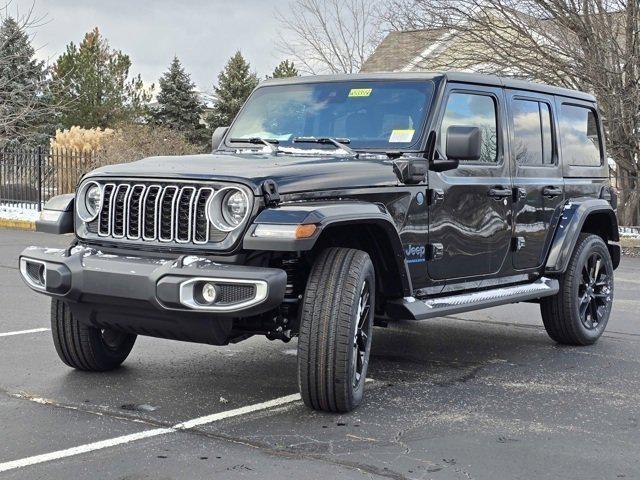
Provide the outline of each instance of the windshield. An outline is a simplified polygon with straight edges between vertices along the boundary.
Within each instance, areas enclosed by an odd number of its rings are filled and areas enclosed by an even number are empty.
[[[333,145],[318,146],[292,142],[302,137],[333,138],[349,144],[352,149],[377,149],[394,150],[411,148],[419,142],[434,88],[431,81],[396,81],[350,81],[268,86],[256,90],[238,116],[227,137],[235,147],[240,144],[234,140],[256,138],[277,140],[281,147],[312,148],[323,148],[336,149]]]

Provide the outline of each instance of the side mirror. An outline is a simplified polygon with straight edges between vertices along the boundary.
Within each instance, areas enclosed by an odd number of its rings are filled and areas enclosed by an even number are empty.
[[[212,135],[212,153],[218,150],[227,132],[229,127],[217,127]]]
[[[459,165],[459,160],[455,159],[451,159],[433,158],[429,163],[429,170],[436,172],[440,172],[457,169]]]
[[[464,160],[474,161],[480,159],[481,155],[482,135],[481,131],[478,127],[462,126],[455,125],[448,127],[446,138],[446,158],[457,161]]]

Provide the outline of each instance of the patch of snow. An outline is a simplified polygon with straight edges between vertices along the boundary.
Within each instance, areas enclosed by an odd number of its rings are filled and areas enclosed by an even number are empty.
[[[196,256],[188,256],[183,259],[183,265],[185,266],[189,266],[193,264],[194,263],[199,262],[210,263],[210,260],[208,260],[204,258]]]
[[[186,267],[194,265],[199,268],[204,266],[219,265],[211,260],[206,258],[192,255],[185,257],[182,262],[182,266]],[[172,263],[172,268],[178,268],[179,261],[177,260]]]
[[[310,149],[290,147],[278,146],[279,153],[293,154],[303,156],[334,156],[338,155],[348,157],[351,155],[341,149]],[[253,154],[258,153],[267,154],[271,154],[271,149],[266,146],[258,149],[246,148],[236,149],[233,151],[237,154]]]
[[[640,227],[619,227],[619,233],[621,237],[627,238],[640,239]]]
[[[310,149],[290,147],[279,147],[279,150],[282,152],[301,155],[324,155],[335,156],[336,154],[340,154],[346,156],[351,156],[349,153],[341,149],[330,149],[332,150],[324,149]]]
[[[38,219],[40,215],[38,211],[34,208],[28,208],[5,204],[0,204],[0,219],[15,220],[34,221]]]

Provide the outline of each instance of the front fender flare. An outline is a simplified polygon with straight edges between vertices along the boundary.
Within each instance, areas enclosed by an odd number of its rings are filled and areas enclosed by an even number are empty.
[[[354,230],[360,225],[366,224],[378,227],[383,231],[392,251],[387,253],[393,256],[394,262],[401,278],[403,292],[407,295],[411,295],[412,287],[408,268],[399,234],[392,217],[383,205],[374,203],[357,201],[328,201],[326,202],[312,202],[283,204],[277,207],[264,209],[256,218],[245,235],[243,242],[244,249],[262,251],[300,252],[312,250],[324,231],[334,226],[353,226]],[[318,228],[312,237],[304,239],[260,238],[252,236],[258,224],[298,225],[313,224]]]
[[[615,212],[609,203],[603,199],[586,198],[569,201],[563,208],[549,251],[546,264],[546,274],[557,274],[565,271],[584,225],[588,217],[595,213],[603,213],[607,215],[612,238],[608,241],[618,242],[619,238],[617,218]],[[610,251],[617,246],[608,244]],[[616,255],[612,255],[615,267],[615,259]]]
[[[43,210],[40,217],[36,222],[36,231],[54,234],[66,234],[74,232],[74,208],[75,194],[63,194],[51,198],[44,206]]]

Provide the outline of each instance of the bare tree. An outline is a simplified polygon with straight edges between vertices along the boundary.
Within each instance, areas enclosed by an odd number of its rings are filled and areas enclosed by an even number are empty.
[[[276,16],[282,27],[282,33],[278,42],[278,47],[283,54],[294,59],[301,71],[311,74],[324,73],[354,73],[359,71],[361,66],[373,51],[379,37],[379,24],[375,1],[365,0],[293,0],[286,12],[276,10]]]
[[[608,152],[617,165],[618,185],[623,191],[620,213],[621,221],[626,224],[639,223],[640,186],[638,180],[640,176],[640,5],[638,0],[389,0],[382,17],[392,29],[418,28],[443,29],[442,41],[451,43],[450,54],[415,60],[415,69],[441,69],[452,68],[514,76],[591,92],[596,96],[605,122]]]

